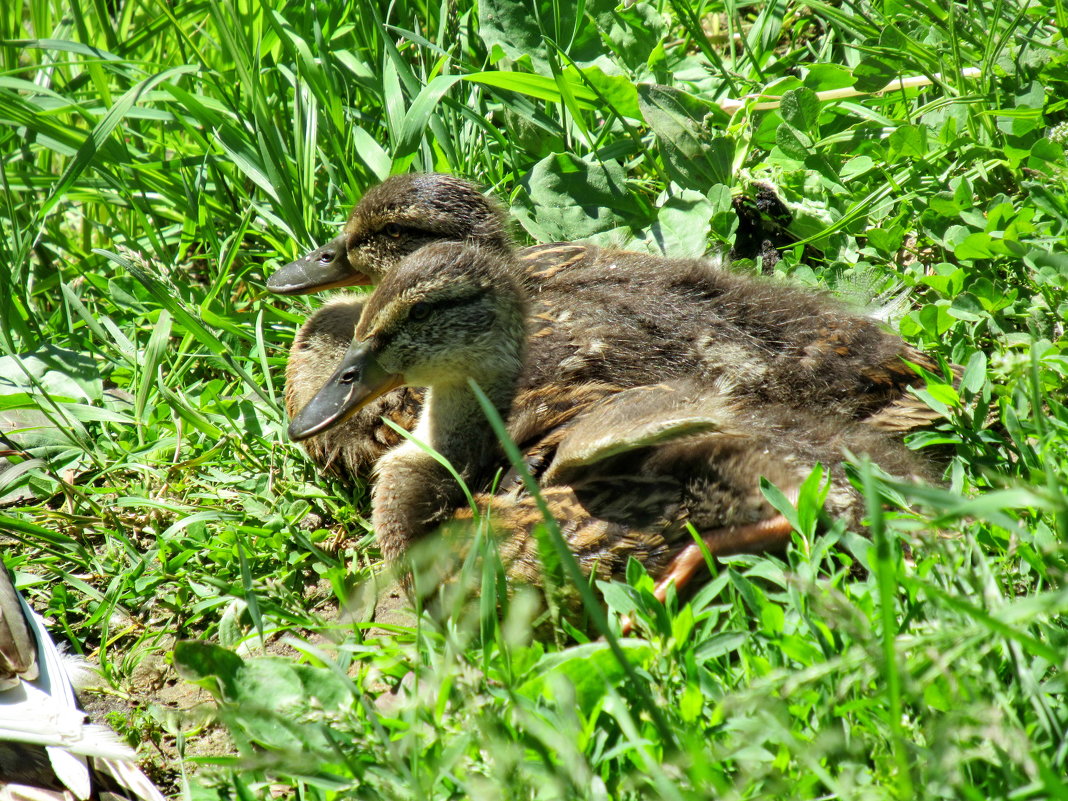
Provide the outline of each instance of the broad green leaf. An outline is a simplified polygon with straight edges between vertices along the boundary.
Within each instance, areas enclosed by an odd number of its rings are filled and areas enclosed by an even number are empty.
[[[965,277],[965,273],[963,269],[955,267],[949,275],[940,274],[928,275],[921,278],[921,282],[933,288],[945,296],[952,298],[959,294],[963,288]]]
[[[646,2],[617,4],[610,14],[602,13],[597,17],[602,43],[611,49],[619,62],[633,72],[643,72],[650,60],[662,45],[665,32],[665,19],[654,4]]]
[[[968,392],[975,393],[980,392],[986,381],[986,377],[987,359],[986,354],[981,351],[976,351],[969,359],[962,375],[960,383],[962,389]]]
[[[869,244],[881,253],[886,254],[893,254],[897,252],[901,246],[904,238],[904,234],[900,229],[890,231],[880,228],[873,228],[866,232],[867,239]]]
[[[499,53],[514,61],[528,60],[537,73],[548,74],[552,48],[546,39],[555,44],[572,61],[584,66],[598,58],[603,52],[597,19],[609,24],[616,4],[613,0],[589,0],[582,4],[555,3],[550,0],[483,0],[478,5],[479,33],[492,57]]]
[[[1027,164],[1029,169],[1039,171],[1054,177],[1058,175],[1063,175],[1068,163],[1066,159],[1065,147],[1063,143],[1055,143],[1046,137],[1038,140],[1031,147]]]
[[[949,313],[957,319],[968,321],[977,321],[987,316],[982,305],[975,296],[968,292],[965,292],[954,297],[952,303],[949,308]]]
[[[933,211],[942,216],[950,218],[954,218],[964,209],[958,202],[954,193],[943,191],[931,196],[928,200],[928,207]]]
[[[221,700],[234,700],[239,694],[237,679],[245,663],[242,659],[230,650],[202,641],[178,641],[174,648],[174,663],[179,675],[185,679],[202,687]]]
[[[1016,94],[1013,104],[1013,108],[999,111],[997,123],[999,129],[1008,134],[1015,136],[1024,136],[1042,125],[1042,110],[1044,103],[1045,88],[1036,81],[1030,83],[1024,90]]]
[[[815,92],[807,88],[787,91],[782,97],[780,111],[784,120],[797,130],[808,134],[817,135],[819,130],[820,102]]]
[[[0,357],[0,394],[25,391],[34,394],[38,387],[49,395],[98,402],[103,399],[103,382],[102,363],[85,354],[61,348],[49,344],[36,351],[18,356],[12,355]]]
[[[851,158],[842,166],[839,172],[840,178],[844,181],[859,177],[872,170],[875,165],[874,159],[864,155]]]
[[[539,161],[521,183],[526,193],[517,198],[518,208],[526,213],[518,215],[525,226],[532,221],[534,235],[552,240],[586,239],[600,236],[605,244],[620,236],[649,223],[649,213],[626,187],[623,168],[616,162],[590,163],[567,154],[555,154]]]
[[[776,144],[784,154],[793,159],[804,162],[812,152],[813,141],[808,135],[788,124],[783,122],[776,131]]]
[[[680,190],[668,198],[661,207],[657,219],[658,229],[661,237],[660,244],[665,254],[675,257],[701,257],[707,251],[711,217],[715,210],[713,203],[705,196],[693,190]],[[720,185],[713,190],[725,189]]]
[[[867,56],[853,69],[853,75],[855,79],[855,89],[864,92],[874,92],[882,89],[892,80],[900,76],[902,71],[902,66],[899,62],[890,63],[885,57]]]
[[[924,307],[919,314],[919,320],[924,329],[931,335],[939,337],[953,326],[953,319],[946,308],[941,305],[932,304]]]
[[[848,69],[836,64],[828,63],[815,63],[807,66],[804,81],[805,87],[815,92],[826,91],[848,87],[854,84],[855,79]]]
[[[913,125],[901,125],[889,137],[890,153],[892,160],[903,157],[910,158],[923,157],[927,151],[925,139],[925,129]]]
[[[633,120],[640,120],[641,116],[638,103],[637,87],[628,77],[620,75],[608,75],[600,66],[595,65],[577,69],[569,66],[564,72],[571,85],[576,87],[575,94],[581,103],[582,95],[576,89],[588,82],[596,98],[590,103],[602,114],[608,113],[604,107],[606,103],[620,116]]]
[[[618,615],[629,615],[637,609],[637,604],[629,588],[617,582],[598,581],[597,585],[603,595],[607,607]]]
[[[728,137],[716,135],[706,124],[712,113],[708,105],[694,96],[680,90],[655,84],[640,84],[638,88],[639,106],[643,117],[655,133],[666,165],[681,186],[699,190],[714,184],[733,185],[732,165],[734,154],[734,141]]]

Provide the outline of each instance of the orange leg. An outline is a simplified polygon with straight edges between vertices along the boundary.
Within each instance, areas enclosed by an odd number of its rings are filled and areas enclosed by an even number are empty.
[[[745,526],[720,528],[703,535],[702,539],[713,557],[740,553],[758,553],[774,549],[783,549],[789,541],[793,527],[783,515],[777,515],[763,521]],[[704,557],[701,549],[696,543],[692,543],[677,554],[667,567],[655,586],[653,594],[661,603],[666,599],[668,587],[672,581],[678,589],[683,587],[704,563]],[[629,634],[634,624],[628,615],[621,622],[621,634]]]

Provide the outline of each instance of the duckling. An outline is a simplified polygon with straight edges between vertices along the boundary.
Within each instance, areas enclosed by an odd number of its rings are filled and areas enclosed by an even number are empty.
[[[704,260],[674,260],[574,243],[553,243],[519,250],[516,256],[536,285],[538,297],[547,289],[558,304],[543,303],[539,313],[544,328],[573,325],[568,293],[576,291],[606,312],[561,367],[582,381],[583,363],[608,358],[606,342],[617,338],[612,307],[622,303],[625,317],[637,306],[640,322],[627,332],[632,342],[643,346],[653,374],[631,379],[631,384],[660,380],[657,364],[678,354],[658,353],[657,338],[673,335],[675,307],[698,309],[709,318],[705,331],[693,324],[685,361],[673,372],[699,378],[724,375],[753,399],[819,409],[829,402],[834,410],[887,430],[905,431],[934,419],[934,412],[905,393],[919,379],[907,361],[933,371],[934,363],[868,318],[848,313],[827,297],[722,270]],[[464,240],[504,254],[510,247],[502,208],[461,178],[435,175],[396,175],[368,192],[352,212],[342,238],[275,273],[268,286],[276,291],[293,293],[382,279],[400,257],[436,240]],[[301,329],[292,348],[287,373],[287,411],[293,420],[345,347],[347,332],[357,324],[363,300],[340,298],[318,311]],[[352,477],[363,475],[376,457],[397,440],[395,432],[378,423],[383,413],[397,422],[414,419],[419,403],[409,393],[383,397],[375,408],[358,414],[345,429],[304,443],[314,462]]]
[[[418,388],[402,387],[381,396],[328,432],[304,439],[301,444],[311,460],[322,472],[336,476],[350,483],[369,475],[376,460],[403,440],[397,430],[381,422],[385,418],[406,430],[414,428],[419,416],[423,392]],[[325,379],[333,373],[349,346],[364,303],[364,298],[343,297],[334,300],[320,308],[298,332],[291,347],[287,364],[284,402],[290,420],[313,399]]]
[[[390,272],[368,300],[350,346],[333,377],[291,422],[290,435],[296,440],[325,431],[382,394],[401,386],[428,387],[414,436],[448,459],[468,487],[487,489],[503,457],[470,384],[476,384],[508,424],[510,436],[528,455],[527,462],[564,518],[577,521],[567,537],[587,567],[596,562],[615,572],[633,554],[667,575],[677,568],[672,559],[686,550],[690,522],[722,553],[737,547],[761,549],[786,542],[790,529],[759,492],[759,475],[766,474],[788,493],[797,487],[817,460],[836,465],[842,445],[887,456],[894,470],[911,471],[909,455],[874,429],[824,408],[821,422],[804,410],[753,403],[731,385],[738,377],[723,371],[696,369],[694,326],[707,330],[714,308],[736,308],[729,291],[673,298],[671,331],[654,317],[664,301],[646,307],[644,292],[608,303],[600,284],[536,282],[508,254],[475,246],[446,243],[425,246]],[[400,561],[412,544],[450,518],[465,501],[460,487],[434,457],[407,441],[380,458],[372,498],[372,523],[386,561]],[[532,500],[483,496],[478,501],[513,530],[528,532],[536,518]],[[836,510],[858,518],[861,505],[838,471],[835,483]],[[518,576],[528,572],[530,538],[520,535],[505,548]],[[576,352],[589,349],[590,330],[604,339],[597,358],[575,360]],[[658,388],[654,376],[680,382],[669,394]],[[738,336],[730,317],[712,327]]]
[[[528,365],[532,376],[553,377],[576,385],[600,380],[634,387],[673,378],[688,378],[707,385],[718,381],[723,390],[754,403],[778,403],[795,408],[836,413],[887,430],[903,430],[935,417],[934,413],[905,394],[909,385],[919,382],[908,362],[935,369],[929,359],[873,320],[849,312],[828,297],[769,280],[731,273],[699,260],[648,259],[640,254],[620,252],[592,263],[586,259],[554,272],[530,268],[528,259],[511,259],[507,251],[479,248],[487,257],[520,269],[524,290],[532,295],[529,336],[537,341],[546,366]],[[322,367],[335,357],[361,305],[351,300],[330,304],[299,336],[288,381],[306,381],[310,387],[321,381]],[[334,332],[322,344],[312,335],[317,328]],[[320,322],[328,316],[334,321],[328,327]]]
[[[130,801],[165,801],[163,796],[134,763],[134,752],[105,727],[86,723],[86,715],[78,708],[70,675],[71,660],[59,653],[42,621],[18,594],[5,567],[0,564],[0,780],[0,797],[46,799],[126,799]]]
[[[494,200],[484,195],[472,184],[458,177],[441,174],[407,174],[393,176],[368,190],[352,211],[340,236],[279,269],[267,281],[268,290],[281,294],[303,294],[349,285],[376,284],[400,259],[427,244],[438,241],[474,241],[490,247],[507,248],[511,245],[505,212]]]

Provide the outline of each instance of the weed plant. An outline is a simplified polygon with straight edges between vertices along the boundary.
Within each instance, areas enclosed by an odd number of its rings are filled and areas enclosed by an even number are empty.
[[[137,707],[111,716],[173,789],[194,798],[411,799],[1068,798],[1068,587],[1068,411],[1066,407],[1068,297],[1068,9],[1062,1],[764,2],[557,0],[258,2],[250,0],[19,0],[0,8],[0,449],[0,538],[4,559],[59,637],[100,664],[108,693]],[[947,420],[908,439],[912,448],[937,450],[946,465],[944,487],[896,485],[857,465],[873,514],[869,540],[835,527],[816,535],[817,485],[798,502],[795,542],[785,557],[731,557],[689,602],[657,603],[640,568],[603,590],[609,639],[586,639],[576,627],[533,641],[529,595],[498,596],[487,572],[483,604],[378,630],[333,619],[340,603],[351,620],[369,620],[369,581],[377,561],[364,492],[321,479],[285,437],[280,397],[286,348],[315,300],[276,298],[263,290],[269,272],[333,235],[364,188],[407,169],[458,172],[483,183],[511,205],[519,240],[581,239],[690,256],[739,245],[739,214],[780,227],[779,256],[739,263],[864,302],[894,297],[898,330],[943,363],[965,366],[960,386],[934,375],[922,397]],[[201,750],[205,715],[173,714],[145,675],[163,657],[212,694],[235,746]],[[297,635],[287,656],[261,655],[282,634]],[[641,636],[618,639],[620,615],[631,615]],[[749,203],[772,186],[784,209]],[[926,85],[875,91],[911,75]],[[859,94],[827,100],[821,93],[852,88]]]

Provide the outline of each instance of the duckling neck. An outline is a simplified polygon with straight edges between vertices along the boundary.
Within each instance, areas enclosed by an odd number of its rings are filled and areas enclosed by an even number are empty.
[[[390,562],[402,557],[411,544],[432,531],[465,502],[465,494],[448,469],[414,442],[409,441],[382,457],[376,468],[378,476],[373,493],[372,523],[384,557]],[[425,399],[423,413],[412,437],[431,447],[451,464],[472,492],[477,491],[500,460],[500,445],[475,394],[465,379],[430,388]],[[515,394],[518,375],[518,363],[514,374],[473,377],[503,419],[507,418]]]
[[[497,464],[500,447],[481,405],[470,385],[465,382],[442,387],[433,387],[428,390],[424,408],[415,436],[428,444],[448,460],[466,480],[478,480],[487,464]],[[507,419],[515,393],[515,376],[503,380],[488,381],[475,378],[475,382],[486,395],[502,419]]]

